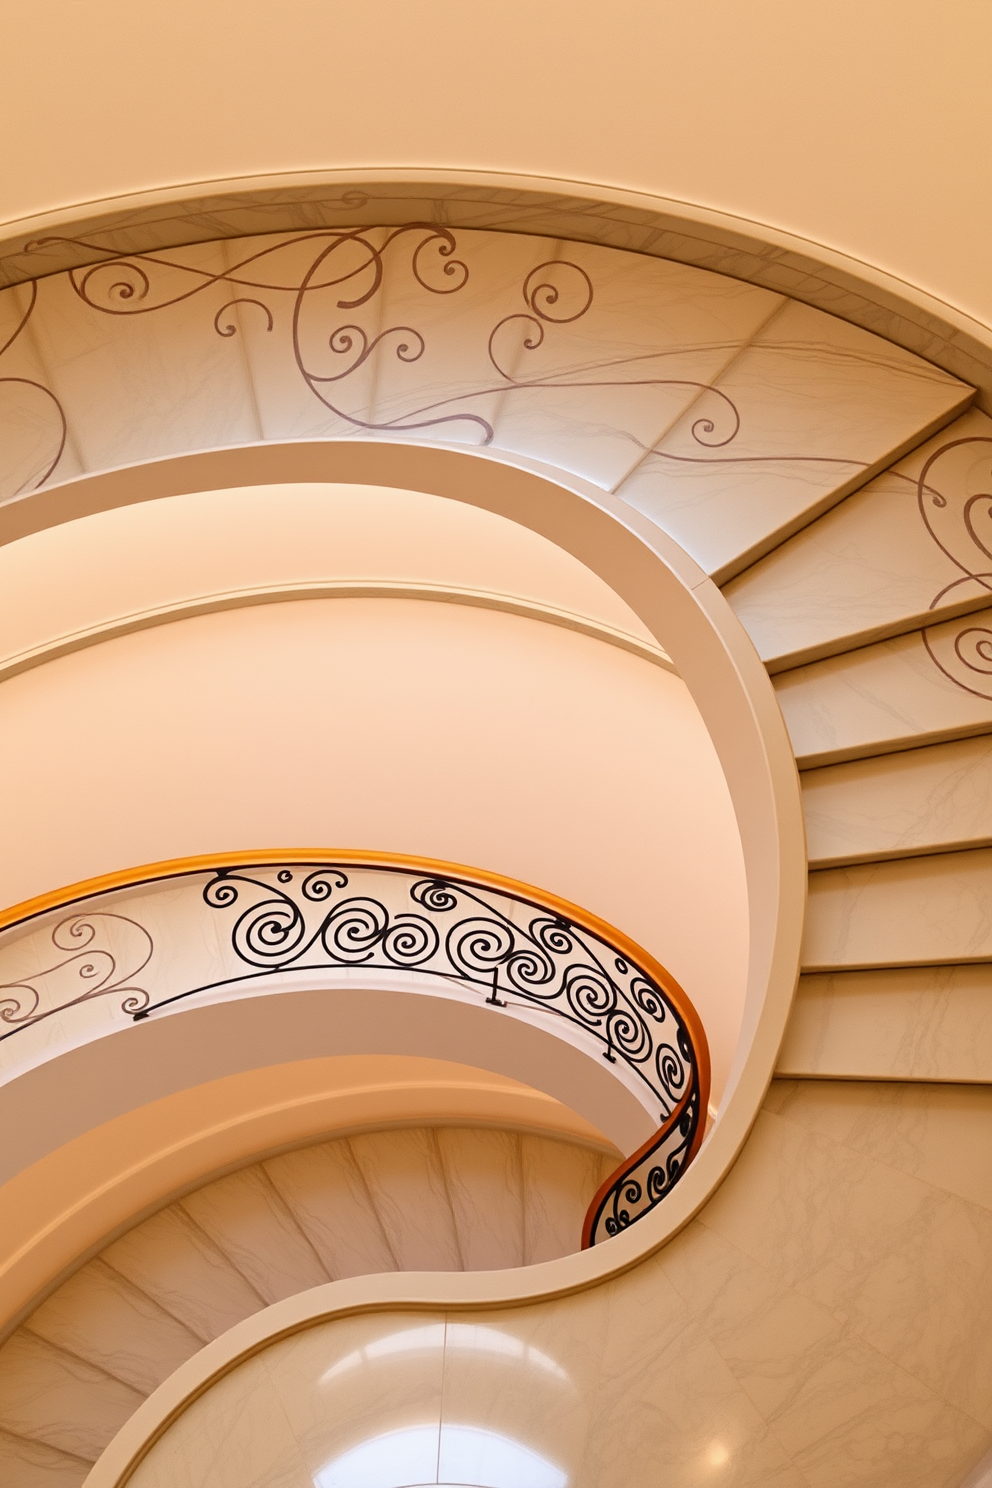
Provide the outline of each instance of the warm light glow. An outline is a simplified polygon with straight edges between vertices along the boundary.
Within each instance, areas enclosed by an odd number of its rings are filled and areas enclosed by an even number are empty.
[[[728,1449],[723,1445],[719,1443],[713,1443],[709,1448],[707,1454],[707,1461],[710,1466],[716,1468],[723,1467],[728,1463],[730,1456]]]
[[[461,1425],[427,1424],[385,1433],[361,1443],[327,1464],[315,1476],[316,1488],[567,1488],[568,1475],[554,1464],[510,1438],[485,1429]]]
[[[398,1355],[428,1350],[443,1349],[480,1354],[490,1359],[494,1356],[521,1361],[527,1367],[552,1375],[565,1383],[570,1379],[566,1371],[544,1352],[510,1334],[491,1327],[458,1323],[437,1323],[408,1329],[391,1334],[347,1355],[324,1373],[320,1382],[325,1384],[364,1363],[372,1363]]]

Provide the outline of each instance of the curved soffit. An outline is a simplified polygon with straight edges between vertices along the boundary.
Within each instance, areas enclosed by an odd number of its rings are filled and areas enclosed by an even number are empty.
[[[882,336],[972,383],[979,391],[980,407],[992,410],[992,347],[988,327],[951,304],[867,262],[765,223],[677,199],[590,182],[485,171],[352,168],[233,178],[154,190],[53,211],[0,227],[0,285],[11,285],[125,253],[141,253],[227,237],[328,227],[365,227],[371,221],[395,224],[417,221],[514,233],[538,233],[567,241],[593,243],[707,268],[785,294]]]

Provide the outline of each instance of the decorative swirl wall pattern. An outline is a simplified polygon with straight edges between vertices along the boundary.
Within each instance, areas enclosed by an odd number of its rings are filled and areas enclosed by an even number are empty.
[[[412,222],[386,232],[380,245],[373,241],[375,229],[326,230],[285,236],[244,256],[226,271],[213,272],[165,254],[115,255],[86,240],[54,235],[28,244],[29,255],[66,248],[105,254],[103,261],[66,272],[77,298],[96,314],[124,317],[158,314],[223,284],[235,292],[213,315],[213,329],[224,339],[239,335],[238,307],[260,312],[267,332],[274,332],[277,322],[266,297],[290,298],[292,356],[302,382],[327,411],[355,430],[393,434],[431,429],[442,438],[452,424],[485,446],[495,439],[492,421],[477,411],[457,405],[485,400],[494,394],[585,389],[680,389],[702,401],[688,428],[699,455],[692,456],[658,448],[627,431],[625,437],[650,459],[709,464],[719,457],[704,452],[731,446],[741,431],[741,413],[733,398],[715,383],[690,377],[637,375],[639,364],[694,348],[657,349],[638,357],[592,359],[584,370],[521,376],[512,369],[515,360],[543,347],[551,328],[571,325],[585,317],[595,301],[595,288],[589,272],[566,258],[549,260],[528,271],[519,290],[525,308],[501,316],[488,333],[485,356],[490,375],[467,390],[422,404],[398,418],[363,418],[343,397],[350,379],[371,360],[387,356],[407,365],[420,362],[428,345],[423,330],[411,324],[389,325],[373,333],[356,321],[333,321],[339,313],[366,308],[384,289],[386,261],[403,242],[410,245],[408,265],[417,286],[428,296],[458,295],[470,281],[470,270],[450,228]],[[852,456],[772,452],[723,456],[734,463],[821,464],[858,467],[865,463]],[[57,412],[60,433],[57,450],[32,477],[30,489],[44,484],[58,469],[66,439],[66,418],[56,394],[39,382],[30,383]],[[23,333],[36,307],[38,281],[32,281],[31,303],[0,356]]]
[[[933,471],[956,450],[975,445],[992,446],[992,436],[970,436],[945,442],[928,457],[917,480],[917,500],[920,513],[930,538],[960,572],[960,576],[944,586],[932,600],[931,610],[946,602],[949,595],[972,584],[992,596],[992,490],[973,491],[969,481],[952,499],[933,485]],[[977,696],[992,700],[992,623],[981,616],[966,619],[953,636],[942,626],[923,630],[923,642],[934,664],[954,685]]]
[[[97,912],[71,915],[58,921],[50,933],[52,947],[62,956],[53,964],[15,981],[0,983],[0,1025],[8,1025],[0,1035],[1,1042],[35,1025],[99,998],[121,997],[120,1012],[133,1016],[139,1015],[149,1002],[149,994],[133,980],[148,966],[154,951],[153,939],[141,925],[129,917],[113,913]]]

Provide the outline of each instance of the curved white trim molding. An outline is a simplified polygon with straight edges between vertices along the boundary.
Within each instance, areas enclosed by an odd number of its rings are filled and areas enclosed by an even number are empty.
[[[97,626],[59,635],[39,646],[0,657],[0,681],[88,647],[139,631],[225,610],[296,601],[335,598],[409,599],[490,609],[565,628],[626,651],[665,670],[675,670],[666,652],[610,625],[554,606],[491,591],[447,585],[370,579],[366,581],[331,580],[308,583],[284,583],[219,592],[122,615]]]
[[[747,1135],[773,1071],[797,980],[806,891],[806,858],[802,816],[793,751],[768,676],[744,630],[711,580],[654,524],[606,492],[535,462],[418,444],[317,441],[245,446],[168,459],[64,483],[9,503],[0,514],[6,540],[83,515],[169,495],[229,487],[300,481],[339,481],[417,490],[479,506],[536,531],[579,559],[619,594],[669,653],[699,708],[724,770],[740,830],[749,897],[750,941],[748,984],[740,1043],[720,1116],[694,1165],[673,1195],[652,1216],[586,1257],[568,1257],[552,1289],[570,1288],[624,1269],[668,1240],[700,1208],[731,1166]]]

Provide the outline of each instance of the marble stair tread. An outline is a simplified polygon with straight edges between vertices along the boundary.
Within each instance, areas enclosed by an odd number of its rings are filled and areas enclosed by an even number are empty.
[[[720,396],[708,392],[693,404],[617,489],[617,494],[668,531],[718,583],[724,584],[962,413],[971,402],[972,390],[918,359],[849,324],[794,301],[788,303],[732,362],[715,384]]]
[[[809,875],[809,901],[802,953],[803,970],[810,971],[912,966],[992,961],[992,849],[986,848],[819,870]]]
[[[163,1379],[202,1346],[202,1340],[97,1257],[72,1276],[31,1315],[31,1333],[103,1369],[147,1396]]]
[[[801,777],[810,865],[815,868],[879,859],[924,854],[992,844],[992,737],[985,735],[804,771]]]
[[[365,1178],[373,1204],[401,1270],[462,1270],[464,1265],[453,1216],[444,1169],[435,1133],[430,1129],[397,1130],[387,1145],[374,1133],[350,1138],[350,1147]]]
[[[94,1461],[115,1433],[146,1396],[101,1369],[56,1348],[21,1327],[0,1351],[0,1429],[41,1443],[78,1458]]]
[[[332,1279],[306,1234],[260,1164],[225,1177],[188,1196],[182,1203],[183,1209],[233,1262],[251,1285],[269,1304]]]
[[[522,1139],[518,1133],[454,1127],[437,1129],[437,1138],[457,1233],[459,1251],[467,1270],[490,1270],[524,1265],[525,1226]]]
[[[619,1155],[563,1139],[490,1127],[419,1126],[387,1129],[334,1138],[258,1162],[205,1184],[136,1225],[58,1286],[0,1348],[0,1468],[10,1466],[0,1481],[12,1488],[79,1488],[91,1463],[122,1423],[163,1379],[227,1326],[278,1297],[322,1283],[329,1277],[397,1269],[494,1269],[550,1259],[578,1248],[584,1213],[598,1185],[615,1168]],[[367,1246],[361,1258],[351,1254],[356,1236]]]
[[[948,740],[992,732],[992,656],[985,655],[992,645],[992,608],[980,612],[779,674],[773,679],[800,770]]]
[[[264,1165],[267,1175],[301,1227],[332,1280],[376,1272],[394,1271],[398,1267],[371,1199],[366,1182],[345,1139],[292,1151],[269,1160]]]
[[[811,1078],[868,1079],[992,1084],[992,965],[979,964],[919,967],[806,975],[802,977],[777,1065],[778,1075]]]
[[[992,545],[992,501],[972,498],[989,489],[992,464],[992,419],[973,409],[726,585],[724,593],[771,672],[778,672],[989,605],[992,594],[992,561],[984,549]],[[930,460],[924,490],[918,489],[919,477]]]
[[[80,1488],[92,1465],[91,1461],[73,1456],[42,1444],[13,1435],[0,1429],[0,1482],[7,1488]]]

